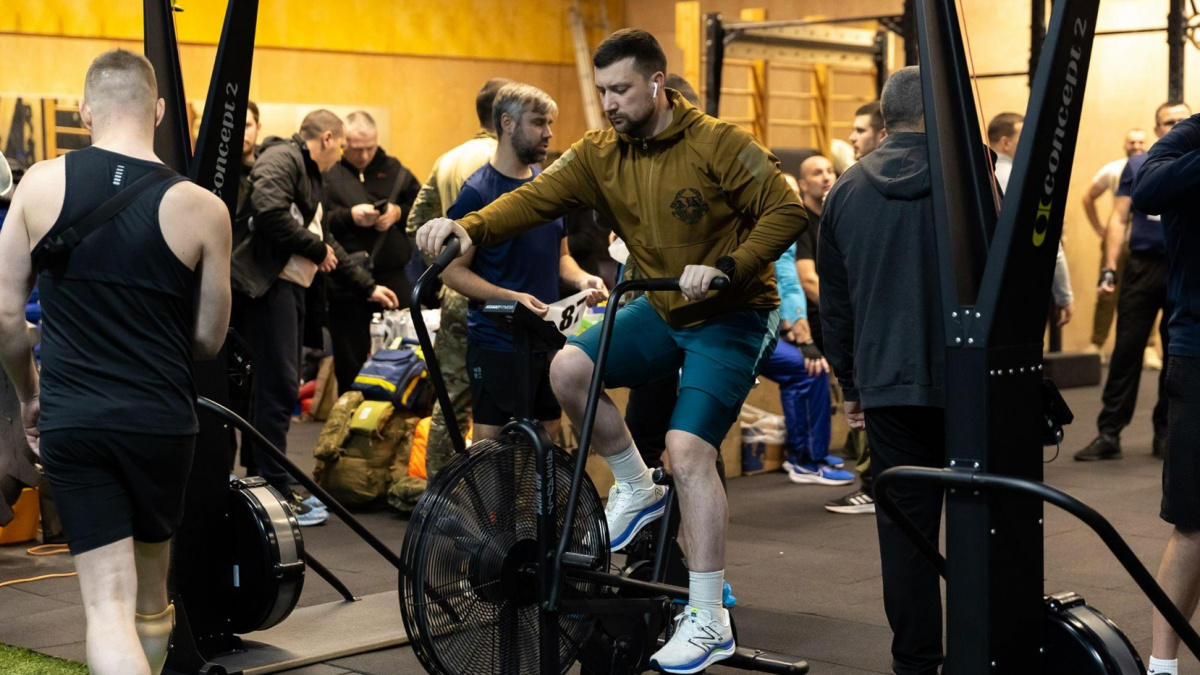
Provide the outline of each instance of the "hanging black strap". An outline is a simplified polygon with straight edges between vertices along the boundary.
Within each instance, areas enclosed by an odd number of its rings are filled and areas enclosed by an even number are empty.
[[[176,172],[166,167],[159,167],[135,181],[71,225],[54,234],[47,234],[37,245],[31,253],[33,268],[38,271],[54,267],[67,259],[73,249],[77,247],[90,235],[121,212],[146,190],[159,182],[177,176]]]

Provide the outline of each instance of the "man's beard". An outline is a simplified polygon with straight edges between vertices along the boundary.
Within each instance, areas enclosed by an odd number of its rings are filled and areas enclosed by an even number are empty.
[[[526,165],[531,165],[540,163],[544,161],[546,157],[546,151],[541,148],[541,140],[531,142],[519,128],[514,133],[512,137],[512,144],[514,152],[519,161]]]
[[[630,136],[637,138],[645,138],[646,132],[654,113],[654,109],[652,105],[640,118],[634,118],[624,114],[627,128],[626,133]]]

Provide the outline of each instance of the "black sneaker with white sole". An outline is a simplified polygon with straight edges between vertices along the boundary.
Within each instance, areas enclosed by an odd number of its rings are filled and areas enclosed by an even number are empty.
[[[825,502],[825,509],[833,513],[848,514],[875,514],[875,501],[871,495],[860,489],[841,498]]]

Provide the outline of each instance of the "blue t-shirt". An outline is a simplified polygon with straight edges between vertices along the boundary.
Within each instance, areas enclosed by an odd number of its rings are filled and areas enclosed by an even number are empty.
[[[1135,182],[1133,197],[1135,204],[1148,211],[1161,213],[1164,225],[1168,266],[1167,303],[1170,355],[1200,358],[1200,114],[1179,123],[1152,147]]]
[[[559,294],[559,269],[562,239],[567,235],[562,219],[557,219],[493,246],[475,249],[471,270],[489,283],[509,290],[532,295],[545,303],[557,301]],[[529,179],[517,179],[502,175],[489,162],[467,179],[455,202],[447,211],[448,218],[457,219],[482,208],[503,195],[531,181],[541,171],[535,167]],[[471,300],[468,311],[468,340],[485,350],[511,352],[513,348],[511,335],[481,312],[483,302]]]
[[[1166,255],[1162,222],[1160,215],[1149,215],[1133,206],[1131,210],[1132,219],[1129,240],[1130,251],[1161,256]],[[1134,178],[1148,157],[1147,153],[1129,158],[1122,173],[1116,196],[1132,197]]]

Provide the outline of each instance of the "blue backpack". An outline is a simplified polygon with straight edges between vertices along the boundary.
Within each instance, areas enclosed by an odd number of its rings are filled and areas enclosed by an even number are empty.
[[[420,349],[402,347],[398,338],[392,346],[397,348],[381,349],[371,356],[356,377],[351,389],[363,392],[364,399],[387,401],[420,417],[431,415],[434,393]]]

